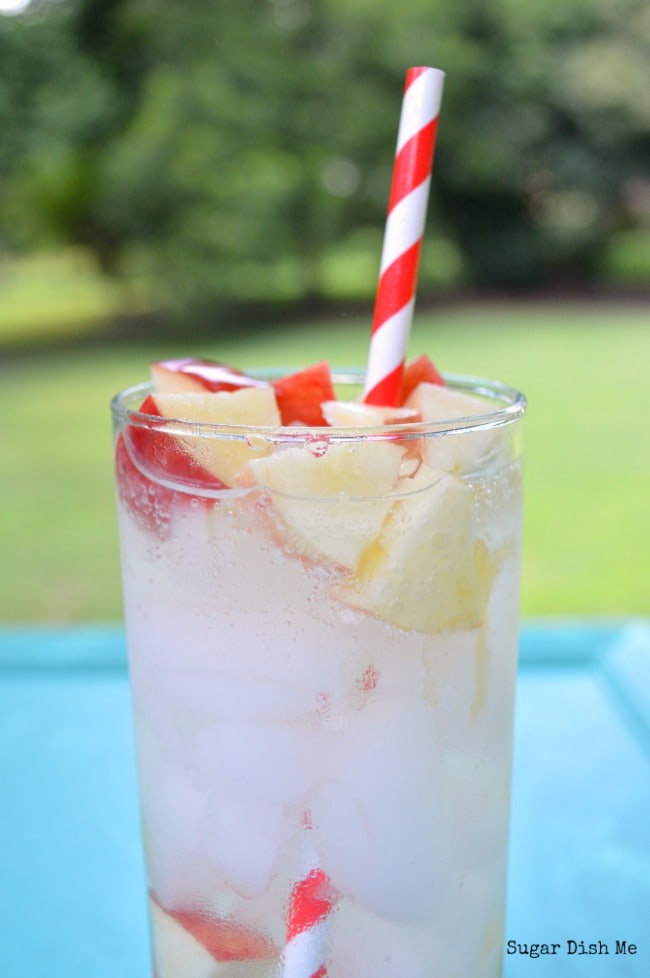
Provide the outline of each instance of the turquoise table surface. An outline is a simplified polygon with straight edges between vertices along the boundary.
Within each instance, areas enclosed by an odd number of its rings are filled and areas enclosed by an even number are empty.
[[[554,956],[504,953],[504,978],[650,978],[650,623],[643,620],[602,624],[578,622],[526,623],[522,630],[516,723],[508,909],[506,940],[518,945],[559,944]],[[0,976],[8,978],[146,978],[150,976],[128,692],[123,631],[112,626],[69,629],[4,629],[0,634]],[[588,954],[590,944],[603,952]]]

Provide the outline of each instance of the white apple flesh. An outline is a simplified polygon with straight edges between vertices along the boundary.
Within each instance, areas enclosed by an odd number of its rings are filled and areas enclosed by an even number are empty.
[[[463,475],[480,471],[492,460],[503,455],[506,446],[505,435],[501,428],[485,428],[480,430],[468,429],[464,432],[447,435],[443,433],[430,435],[422,439],[419,446],[423,458],[432,468]],[[498,406],[444,386],[421,382],[407,399],[406,406],[417,411],[424,422],[453,421],[489,414],[498,410]]]
[[[270,490],[274,506],[292,533],[310,550],[349,570],[355,568],[364,550],[377,535],[392,504],[390,494],[397,481],[405,450],[391,441],[324,444],[324,451],[314,453],[308,445],[288,448],[265,458],[259,458],[249,462],[249,469],[258,485]]]
[[[152,941],[157,978],[263,978],[268,975],[271,962],[270,958],[248,958],[234,961],[226,948],[223,960],[219,960],[174,917],[161,908],[155,900],[150,898],[149,904]]]
[[[220,964],[199,941],[194,938],[182,925],[160,907],[154,900],[150,900],[150,919],[153,949],[157,978],[218,978],[221,968]]]
[[[400,424],[420,421],[420,416],[417,410],[411,407],[382,407],[354,401],[327,401],[322,404],[323,415],[330,426],[343,427],[364,427]]]
[[[475,535],[472,518],[473,490],[459,479],[445,472],[432,470],[423,464],[413,478],[401,480],[401,491],[411,493],[395,501],[380,533],[362,554],[356,574],[339,585],[337,593],[346,603],[402,629],[430,633],[479,628],[483,621],[493,571],[491,557],[484,542]]]
[[[271,452],[272,446],[270,442],[265,444],[263,438],[247,439],[245,430],[254,427],[277,427],[281,422],[274,391],[270,386],[245,388],[230,392],[200,392],[156,394],[154,400],[161,415],[165,418],[211,425],[230,426],[243,430],[223,431],[219,437],[209,438],[204,433],[199,437],[177,435],[179,444],[199,464],[227,486],[235,485],[238,475],[250,459]]]

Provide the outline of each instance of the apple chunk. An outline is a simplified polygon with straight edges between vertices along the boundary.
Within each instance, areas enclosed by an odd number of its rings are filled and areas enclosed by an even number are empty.
[[[483,621],[492,575],[492,562],[486,546],[475,534],[473,515],[473,490],[456,477],[423,465],[413,478],[400,480],[403,493],[409,483],[411,493],[396,500],[377,538],[373,540],[362,555],[355,575],[341,584],[337,593],[349,605],[368,612],[400,629],[431,633],[478,628]]]
[[[392,504],[391,492],[397,481],[405,450],[390,441],[331,443],[323,453],[314,453],[309,445],[286,448],[264,458],[257,458],[249,463],[249,470],[257,483],[270,491],[274,505],[288,527],[297,537],[299,543],[345,568],[354,569],[366,547],[377,535]]]
[[[184,494],[157,483],[148,477],[134,464],[124,435],[119,434],[115,448],[115,471],[118,494],[123,506],[145,531],[150,532],[161,539],[165,539],[168,534],[172,508],[184,500]]]
[[[272,384],[249,376],[238,369],[220,362],[194,358],[182,358],[153,363],[150,368],[155,392],[161,393],[183,393],[209,391],[213,392],[234,391],[244,388],[273,386],[283,425],[299,424],[309,426],[321,426],[326,423],[321,410],[321,402],[335,398],[329,366],[326,362],[318,363],[275,380]]]
[[[118,436],[115,448],[115,470],[119,497],[125,507],[144,529],[163,539],[166,538],[173,508],[188,502],[209,504],[205,497],[226,486],[184,451],[174,436],[161,430],[152,423],[146,426],[128,424]],[[149,395],[140,407],[140,412],[151,417],[160,418],[160,412],[153,397]],[[178,488],[171,488],[170,483]]]
[[[301,424],[307,426],[323,426],[326,422],[321,408],[322,402],[335,399],[335,395],[328,363],[323,361],[276,380],[273,385],[282,419],[283,425]]]
[[[406,363],[403,372],[402,377],[400,397],[400,404],[404,404],[411,393],[420,383],[425,382],[437,385],[444,386],[444,379],[428,356],[424,354]]]
[[[424,459],[432,468],[441,469],[460,474],[477,473],[505,453],[506,435],[503,428],[488,428],[470,429],[451,435],[435,434],[422,439],[420,450]],[[424,422],[450,421],[494,413],[499,407],[451,388],[423,381],[413,391],[405,402],[406,406],[418,411]]]
[[[322,405],[322,412],[328,425],[339,427],[365,427],[401,424],[420,421],[419,415],[416,409],[404,407],[383,407],[355,401],[334,401],[325,401]]]
[[[238,390],[239,388],[268,386],[266,382],[255,379],[226,364],[198,358],[181,358],[153,363],[150,368],[155,391],[159,393],[181,393],[209,391],[213,392]]]
[[[154,957],[158,978],[214,978],[218,978],[220,965],[210,952],[177,921],[154,901],[150,899],[150,922]]]
[[[277,955],[277,950],[269,940],[239,924],[192,911],[164,911],[153,897],[149,903],[153,950],[158,978],[217,978],[224,976],[247,978],[264,978]]]
[[[219,481],[193,457],[184,450],[175,436],[153,425],[140,427],[134,424],[128,426],[124,434],[125,441],[136,465],[150,478],[162,478],[185,485],[206,488],[224,488],[223,482]],[[143,414],[164,420],[163,415],[155,398],[149,394],[139,409]]]
[[[203,393],[198,392],[159,394],[153,398],[160,413],[165,418],[213,425],[238,426],[243,428],[274,427],[280,425],[280,417],[273,388],[265,387],[245,388],[231,392]],[[271,451],[271,442],[265,445],[262,439],[255,439],[253,444],[244,433],[233,431],[230,437],[222,436],[211,438],[207,436],[177,435],[178,443],[191,458],[227,486],[232,486],[236,483],[238,474],[250,459]]]

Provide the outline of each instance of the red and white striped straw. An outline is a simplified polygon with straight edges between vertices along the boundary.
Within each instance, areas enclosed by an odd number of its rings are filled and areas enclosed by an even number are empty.
[[[364,399],[366,403],[392,407],[399,403],[401,380],[409,332],[413,315],[421,242],[424,229],[444,75],[442,71],[428,67],[412,67],[407,70],[402,106],[374,312]]]
[[[284,952],[282,978],[326,978],[327,971],[326,966],[329,944],[330,914],[335,904],[336,898],[327,875],[322,869],[316,867],[309,870],[293,887],[288,910],[286,942]]]

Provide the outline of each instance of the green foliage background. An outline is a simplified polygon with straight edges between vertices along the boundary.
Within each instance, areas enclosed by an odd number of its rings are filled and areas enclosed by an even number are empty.
[[[139,280],[153,305],[199,311],[243,297],[317,298],[335,291],[366,297],[374,288],[404,72],[408,64],[435,64],[447,72],[421,289],[459,283],[519,287],[560,281],[585,283],[600,275],[612,233],[650,227],[650,9],[644,0],[499,0],[453,3],[431,0],[203,0],[52,0],[21,17],[0,18],[0,148],[4,180],[0,200],[0,248],[31,247],[57,241],[90,247],[103,270]]]

